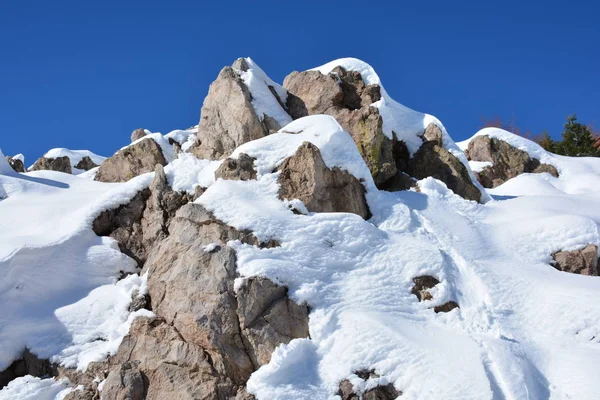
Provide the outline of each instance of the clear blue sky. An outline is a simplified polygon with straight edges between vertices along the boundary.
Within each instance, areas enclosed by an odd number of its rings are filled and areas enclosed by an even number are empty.
[[[0,5],[0,146],[6,154],[25,153],[28,166],[50,148],[88,149],[107,156],[128,142],[131,131],[140,127],[164,133],[196,124],[204,95],[221,68],[241,56],[250,56],[278,83],[291,71],[310,68],[339,57],[358,57],[374,66],[391,96],[411,108],[433,114],[441,119],[455,140],[463,140],[478,130],[483,116],[515,120],[519,127],[537,132],[546,129],[554,136],[559,136],[565,115],[576,112],[582,122],[600,124],[600,6],[591,0],[566,2],[474,1],[260,1],[181,2],[177,1],[1,1]]]

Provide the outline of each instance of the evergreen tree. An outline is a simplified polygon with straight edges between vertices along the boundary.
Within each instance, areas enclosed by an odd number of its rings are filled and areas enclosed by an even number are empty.
[[[550,136],[547,131],[544,130],[541,135],[538,136],[534,139],[536,143],[537,143],[543,148],[547,151],[551,152],[555,152],[556,143]]]
[[[568,156],[599,156],[600,154],[597,148],[594,147],[594,138],[590,129],[586,126],[580,123],[576,122],[577,119],[575,115],[570,115],[567,119],[562,136],[563,140],[555,144],[554,149],[556,153]]]

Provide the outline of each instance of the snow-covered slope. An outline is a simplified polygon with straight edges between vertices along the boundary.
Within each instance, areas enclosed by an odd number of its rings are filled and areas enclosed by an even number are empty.
[[[270,361],[251,375],[246,389],[258,399],[335,399],[341,381],[348,378],[358,393],[389,382],[408,399],[594,399],[600,391],[600,381],[595,378],[600,364],[600,277],[563,273],[550,266],[552,252],[600,244],[600,159],[571,159],[550,154],[528,141],[494,128],[478,132],[501,139],[558,169],[561,176],[523,174],[492,190],[493,199],[485,204],[467,201],[451,192],[442,182],[429,177],[418,182],[419,189],[392,193],[378,190],[350,135],[332,117],[318,114],[289,122],[267,95],[268,85],[285,95],[252,61],[242,76],[254,95],[253,107],[286,124],[279,132],[241,145],[230,156],[237,159],[243,153],[255,158],[256,178],[244,181],[213,178],[220,161],[200,160],[187,151],[195,140],[194,129],[173,131],[165,136],[154,132],[138,140],[156,140],[166,157],[165,175],[173,189],[193,194],[197,185],[208,188],[196,201],[226,225],[252,232],[262,243],[275,238],[279,246],[263,248],[234,240],[227,244],[237,252],[237,290],[248,277],[262,276],[287,287],[289,296],[298,303],[308,303],[310,338],[296,339],[275,349]],[[152,315],[151,310],[128,311],[133,290],[145,293],[149,275],[140,276],[134,261],[120,252],[116,239],[95,236],[91,222],[103,211],[128,203],[135,194],[149,186],[155,173],[144,174],[123,183],[100,183],[78,176],[49,171],[15,174],[0,152],[0,306],[0,372],[18,358],[25,347],[38,356],[81,371],[90,363],[115,353],[135,317]],[[326,165],[349,172],[362,182],[372,217],[368,220],[350,213],[310,213],[299,200],[279,200],[279,167],[306,140],[318,147]],[[430,121],[442,125],[434,117],[410,110],[391,99],[382,88],[382,98],[376,105],[384,117],[386,135],[393,131],[414,152],[422,142],[418,136]],[[71,390],[65,381],[25,377],[14,380],[0,392],[0,399],[61,399]],[[318,68],[326,74],[338,65],[361,72],[366,83],[381,83],[371,67],[355,59],[341,59]],[[411,292],[414,278],[429,274],[441,282],[431,290],[432,299],[421,301]],[[459,148],[443,129],[443,146],[468,163]],[[460,308],[437,314],[432,308],[454,300]],[[377,375],[364,381],[354,372],[373,369]],[[182,145],[183,153],[176,155],[171,139]],[[290,203],[304,214],[291,212]],[[122,272],[133,273],[119,281]]]

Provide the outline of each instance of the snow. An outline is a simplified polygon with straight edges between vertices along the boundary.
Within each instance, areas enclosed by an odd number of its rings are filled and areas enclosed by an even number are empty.
[[[15,160],[19,160],[24,163],[25,162],[25,158],[23,154],[20,153],[15,155],[12,158]]]
[[[45,153],[42,157],[49,158],[57,158],[65,156],[69,158],[73,173],[74,174],[79,174],[87,171],[78,169],[74,167],[81,161],[81,159],[87,156],[97,165],[99,165],[107,158],[98,155],[88,150],[71,150],[64,148],[54,148]]]
[[[180,153],[177,159],[176,159],[165,167],[165,172],[167,176],[168,182],[172,189],[176,191],[187,192],[194,195],[194,191],[197,186],[206,187],[210,186],[215,180],[214,172],[220,165],[223,161],[203,160],[196,158],[193,154],[185,153]]]
[[[238,253],[238,282],[252,276],[265,276],[288,287],[291,298],[310,305],[310,339],[298,339],[277,348],[270,363],[251,375],[247,389],[259,399],[299,399],[334,398],[340,380],[350,378],[358,391],[390,382],[408,398],[488,399],[505,398],[594,398],[600,387],[594,375],[600,364],[600,304],[595,300],[600,290],[600,278],[575,275],[557,271],[549,265],[552,251],[578,249],[590,243],[600,244],[600,198],[585,181],[577,184],[588,189],[585,196],[526,196],[479,204],[459,198],[441,182],[429,177],[419,182],[420,192],[378,192],[364,174],[366,167],[352,146],[345,146],[347,134],[333,120],[323,116],[314,116],[295,121],[280,132],[240,146],[233,154],[246,153],[256,158],[257,181],[217,181],[197,200],[221,220],[239,229],[251,229],[260,240],[277,239],[282,247],[262,249],[236,241],[229,243]],[[373,217],[368,222],[351,213],[324,213],[294,214],[278,196],[276,167],[304,141],[310,141],[321,149],[326,165],[343,168],[363,179]],[[432,274],[442,282],[432,290],[434,300],[420,302],[410,292],[414,276]],[[382,377],[363,382],[351,372],[372,367]],[[431,307],[455,300],[461,307],[448,313],[435,314]],[[592,168],[592,161],[583,159],[581,168]],[[581,160],[565,160],[577,164]]]
[[[58,381],[52,378],[42,379],[28,375],[16,379],[12,381],[4,388],[0,392],[0,400],[60,400],[64,399],[66,395],[72,391],[69,385],[68,380],[64,379]]]
[[[250,68],[246,71],[238,71],[242,80],[248,88],[252,96],[252,104],[256,113],[261,121],[267,116],[275,119],[282,127],[293,121],[270,90],[269,86],[273,88],[282,103],[285,104],[287,97],[287,91],[281,86],[270,79],[265,73],[250,57],[244,59]]]
[[[9,164],[1,149],[0,150],[0,174],[7,175],[12,175],[14,174],[14,170],[12,168]]]

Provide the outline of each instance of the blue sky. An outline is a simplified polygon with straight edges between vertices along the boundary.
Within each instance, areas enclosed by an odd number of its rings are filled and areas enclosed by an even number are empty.
[[[88,149],[107,156],[128,142],[131,131],[139,127],[164,132],[197,124],[204,95],[221,68],[241,56],[250,56],[278,83],[291,71],[308,69],[336,58],[352,56],[365,60],[375,68],[391,96],[408,107],[438,116],[456,141],[467,138],[479,129],[483,116],[497,116],[537,133],[546,128],[553,136],[559,136],[565,115],[576,112],[582,122],[600,124],[600,30],[597,25],[600,6],[591,1],[541,2],[504,1],[500,2],[396,1],[246,1],[209,2],[55,1],[1,1],[0,7],[0,146],[5,154],[25,153],[28,165],[50,148]]]

